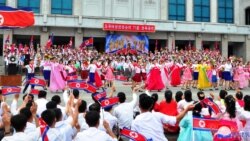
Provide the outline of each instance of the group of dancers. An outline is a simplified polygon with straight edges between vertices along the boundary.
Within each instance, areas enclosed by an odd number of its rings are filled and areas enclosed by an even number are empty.
[[[30,68],[30,72],[37,70],[37,68],[43,72],[44,79],[48,82],[48,86],[51,91],[58,91],[63,90],[66,84],[66,80],[67,76],[80,74],[82,80],[87,81],[101,87],[112,86],[117,75],[121,75],[126,78],[126,80],[132,82],[132,88],[139,84],[144,84],[146,89],[151,91],[155,90],[160,91],[171,86],[175,87],[179,86],[183,89],[197,88],[201,90],[208,89],[213,89],[217,90],[219,86],[226,90],[235,89],[243,89],[249,86],[249,81],[250,63],[248,62],[244,64],[242,58],[237,58],[233,56],[226,58],[222,57],[219,51],[199,50],[201,51],[187,51],[183,50],[177,51],[170,51],[166,49],[157,50],[153,53],[145,54],[112,54],[100,53],[95,50],[77,49],[73,49],[61,46],[63,47],[53,49],[37,48],[36,50],[32,49],[20,50],[17,48],[13,51],[6,49],[5,52],[5,60],[8,60],[8,57],[16,55],[18,59],[18,64],[27,68]],[[29,54],[30,59],[24,58]],[[29,65],[25,60],[29,62]],[[27,74],[28,77],[29,72]]]

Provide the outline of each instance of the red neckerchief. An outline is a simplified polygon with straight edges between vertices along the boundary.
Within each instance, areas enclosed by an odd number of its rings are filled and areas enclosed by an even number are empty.
[[[34,69],[34,66],[35,65],[31,64],[29,65],[33,73]]]

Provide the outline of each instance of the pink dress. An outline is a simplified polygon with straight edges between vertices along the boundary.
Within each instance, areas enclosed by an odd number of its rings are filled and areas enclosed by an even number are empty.
[[[115,77],[113,73],[113,71],[111,67],[107,67],[106,71],[105,78],[107,81],[112,81],[116,78]]]
[[[235,81],[239,81],[239,76],[238,69],[236,68],[234,69],[234,73],[233,80]]]
[[[189,81],[193,80],[192,79],[192,72],[190,67],[186,67],[184,68],[183,77],[182,78],[184,82]]]
[[[239,66],[237,72],[238,70],[239,76],[239,81],[240,79],[239,84],[239,88],[242,88],[240,89],[247,87],[248,85],[247,81],[248,81],[246,78],[244,70],[242,66]]]
[[[58,63],[53,63],[51,69],[50,84],[50,88],[49,86],[50,91],[55,92],[59,90],[63,90],[65,88],[66,82],[66,78],[67,74],[66,73],[63,69],[63,65],[62,65]]]

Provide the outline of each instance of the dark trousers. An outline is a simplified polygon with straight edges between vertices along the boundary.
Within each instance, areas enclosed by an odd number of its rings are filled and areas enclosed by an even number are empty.
[[[23,95],[24,94],[29,86],[30,82],[29,84],[29,79],[30,81],[33,76],[34,78],[34,73],[28,73],[27,76],[26,80],[27,78],[27,82],[23,91]],[[31,85],[31,89],[34,89],[35,86],[33,85]]]
[[[17,64],[13,63],[10,63],[8,66],[8,75],[16,75],[18,70],[17,68]]]

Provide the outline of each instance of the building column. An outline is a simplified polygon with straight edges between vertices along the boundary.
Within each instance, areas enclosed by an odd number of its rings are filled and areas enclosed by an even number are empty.
[[[168,20],[168,0],[160,0],[160,4],[161,10],[160,8],[161,12],[161,18],[160,16],[161,20]]]
[[[202,50],[203,49],[202,46],[202,35],[199,33],[195,35],[195,44],[196,50]]]
[[[172,32],[168,34],[168,43],[167,41],[168,45],[166,46],[168,46],[168,50],[171,51],[173,50],[171,49],[175,49],[175,34]]]
[[[82,15],[82,6],[83,8],[82,3],[83,1],[82,0],[78,1],[80,0],[73,0],[73,15],[79,15],[77,16]]]
[[[240,0],[234,0],[234,23],[237,25],[239,25],[240,21],[240,15],[239,17],[240,13],[239,4],[240,4]]]
[[[186,0],[186,21],[193,21],[193,0]]]
[[[41,32],[40,39],[40,45],[42,49],[46,44],[49,38],[49,33],[44,31],[45,32]]]
[[[226,58],[228,58],[228,36],[226,35],[222,35],[221,44],[221,48],[222,56]]]
[[[211,23],[216,23],[217,21],[217,16],[218,18],[217,14],[218,16],[217,0],[210,0],[210,19]]]
[[[80,47],[81,43],[82,45],[83,39],[83,32],[81,28],[78,28],[76,33],[75,31],[75,38],[74,43],[75,41],[75,46],[76,48]]]
[[[250,35],[246,35],[245,40],[244,48],[245,52],[245,58],[246,60],[244,61],[250,61]]]

